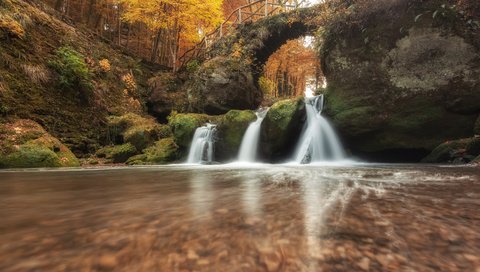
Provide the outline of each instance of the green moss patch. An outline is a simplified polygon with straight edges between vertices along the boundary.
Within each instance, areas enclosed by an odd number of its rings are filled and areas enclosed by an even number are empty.
[[[179,148],[175,141],[173,137],[169,138],[162,139],[158,141],[152,146],[144,150],[143,154],[131,157],[127,162],[127,164],[132,165],[155,164],[162,164],[171,162],[177,160],[179,157]]]
[[[17,120],[13,122],[0,125],[0,141],[1,145],[0,152],[0,168],[25,168],[48,167],[75,167],[80,165],[79,161],[71,151],[57,139],[50,135],[38,124],[30,120]]]

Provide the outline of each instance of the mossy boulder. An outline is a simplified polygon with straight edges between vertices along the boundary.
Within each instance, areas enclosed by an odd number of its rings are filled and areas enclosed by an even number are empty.
[[[79,161],[71,151],[57,139],[52,136],[48,133],[36,122],[22,119],[0,125],[0,168],[26,168],[49,167],[73,167],[80,166]]]
[[[180,114],[176,113],[169,116],[169,125],[172,131],[175,142],[183,151],[187,150],[190,146],[192,139],[197,128],[203,126],[208,122],[217,123],[218,117],[206,115],[207,114],[184,113]]]
[[[240,111],[242,110],[230,110],[227,114],[223,115],[218,125],[217,130],[216,158],[222,161],[231,159],[237,156],[244,134],[248,127],[250,123],[256,121],[256,116],[254,111],[248,110]]]
[[[301,131],[305,121],[305,104],[303,98],[297,98],[295,99],[290,99],[277,102],[270,108],[262,124],[261,131],[261,142],[260,144],[262,156],[269,161],[276,161],[285,159],[290,155],[291,155],[301,133]]]
[[[123,163],[127,161],[130,157],[134,156],[138,152],[135,146],[130,143],[125,143],[127,144],[111,146],[104,147],[98,150],[96,154],[99,158],[105,158],[109,160],[114,163]]]
[[[469,138],[452,141],[445,142],[437,147],[426,157],[421,161],[427,163],[467,163],[473,161],[476,157],[480,155],[480,137],[472,137],[474,138]]]
[[[178,159],[180,154],[179,152],[179,148],[175,141],[173,137],[159,140],[152,146],[144,150],[142,154],[134,156],[128,159],[127,164],[132,165],[157,164],[163,164],[167,163],[172,162]]]
[[[151,145],[156,141],[162,138],[172,137],[170,126],[158,124],[153,118],[140,116],[136,114],[130,113],[122,116],[113,116],[108,119],[108,133],[107,138],[110,143],[117,144],[130,143],[138,150],[142,150]]]
[[[328,83],[325,114],[330,116],[343,141],[354,155],[377,161],[388,161],[394,159],[416,162],[429,153],[440,144],[451,139],[460,139],[472,136],[472,130],[480,110],[480,32],[468,27],[461,14],[455,9],[444,10],[439,1],[430,0],[406,5],[404,1],[393,1],[365,14],[353,12],[341,20],[329,24],[319,39],[324,41],[319,51],[322,61],[322,67]],[[426,14],[432,10],[442,10],[440,17],[424,16],[418,17],[419,14]],[[363,24],[354,24],[348,23],[361,20]],[[393,10],[397,11],[393,15],[386,11]]]

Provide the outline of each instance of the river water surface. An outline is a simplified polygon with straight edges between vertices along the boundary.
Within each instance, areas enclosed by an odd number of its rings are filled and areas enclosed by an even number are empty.
[[[480,271],[480,169],[473,167],[362,165],[352,167],[263,165],[243,167],[229,165],[225,166],[178,166],[47,171],[0,171],[0,271],[366,271]]]

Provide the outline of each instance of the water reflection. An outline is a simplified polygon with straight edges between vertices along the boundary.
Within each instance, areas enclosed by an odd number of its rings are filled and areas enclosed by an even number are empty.
[[[247,172],[244,176],[242,184],[242,206],[245,214],[251,217],[257,217],[261,216],[262,212],[261,199],[262,196],[261,191],[262,181],[260,177],[257,173],[253,172]]]
[[[190,192],[189,196],[190,200],[190,208],[194,217],[202,221],[208,220],[211,215],[214,199],[213,192],[214,194],[213,186],[213,182],[212,177],[207,175],[204,171],[195,171],[190,177]]]
[[[0,271],[475,271],[480,265],[480,230],[477,226],[480,219],[480,172],[475,168],[408,167],[388,166],[366,167],[311,167],[277,166],[229,169],[211,166],[207,167],[128,169],[101,171],[0,173]]]

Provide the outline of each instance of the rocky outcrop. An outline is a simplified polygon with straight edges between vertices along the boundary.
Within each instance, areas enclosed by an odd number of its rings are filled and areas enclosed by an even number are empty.
[[[167,118],[173,110],[181,111],[188,108],[188,103],[186,93],[180,89],[181,83],[180,77],[170,73],[160,73],[148,80],[150,92],[147,103],[149,113],[155,117],[162,123],[167,121]]]
[[[37,123],[31,120],[24,120],[22,119],[0,124],[0,168],[23,168],[56,167],[74,167],[80,165],[79,161],[71,151],[57,139],[52,136],[48,133]]]
[[[302,97],[296,99],[284,100],[276,103],[270,108],[262,124],[261,131],[261,137],[260,141],[261,155],[265,160],[274,162],[286,159],[292,154],[295,146],[300,136],[303,125],[305,121],[305,104]]]
[[[263,96],[262,92],[256,87],[256,83],[248,65],[237,59],[221,57],[217,57],[205,62],[195,73],[192,80],[187,83],[188,100],[192,111],[210,114],[223,114],[232,109],[244,110],[248,109],[253,110],[259,106],[262,100]]]
[[[387,161],[397,158],[402,161],[418,161],[441,143],[453,139],[459,139],[473,136],[474,123],[480,111],[480,33],[477,28],[469,24],[455,8],[443,5],[438,1],[429,1],[411,6],[400,4],[406,1],[393,1],[391,5],[395,5],[395,14],[388,12],[390,7],[375,9],[362,24],[349,24],[350,17],[325,31],[325,43],[321,51],[324,73],[328,82],[326,105],[326,111],[349,149],[356,155],[378,161]],[[349,16],[361,16],[356,13]]]

